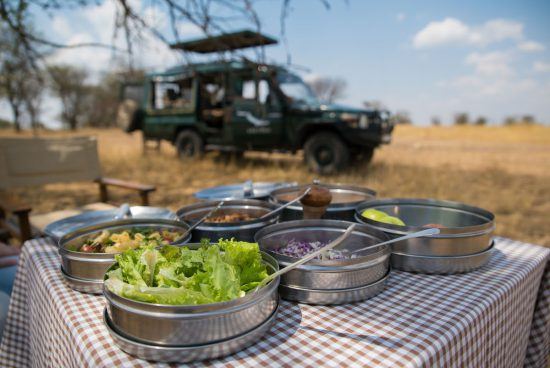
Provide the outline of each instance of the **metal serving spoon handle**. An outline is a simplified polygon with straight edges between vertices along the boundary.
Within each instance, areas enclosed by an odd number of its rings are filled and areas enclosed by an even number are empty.
[[[132,213],[130,207],[128,203],[125,203],[121,205],[117,210],[114,217],[115,220],[118,220],[126,218],[130,218],[132,217]]]
[[[404,240],[426,236],[436,235],[440,233],[440,229],[436,228],[427,229],[412,233],[380,243],[379,243],[355,250],[348,252],[351,254],[361,252],[377,246],[384,245]]]
[[[211,210],[204,216],[196,222],[191,225],[186,232],[179,237],[176,241],[180,240],[181,239],[185,239],[188,235],[190,233],[198,226],[201,224],[223,206],[224,202],[225,201],[222,201],[218,203],[218,205]]]
[[[311,191],[311,187],[308,187],[303,193],[291,201],[290,201],[279,207],[261,216],[260,219],[263,219],[268,217],[276,213],[293,204],[299,201],[303,198]]]

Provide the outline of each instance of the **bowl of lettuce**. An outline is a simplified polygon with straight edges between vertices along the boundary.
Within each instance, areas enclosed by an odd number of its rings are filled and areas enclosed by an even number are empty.
[[[166,246],[160,248],[148,247],[124,252],[115,256],[116,262],[107,272],[104,279],[104,294],[107,300],[107,312],[112,325],[121,333],[140,342],[166,346],[179,346],[200,345],[232,338],[252,330],[263,323],[276,312],[278,301],[277,289],[279,282],[278,278],[256,291],[256,286],[269,274],[278,270],[277,260],[259,250],[258,243],[252,243],[223,239],[214,244],[204,240],[201,244],[188,244],[182,247]]]

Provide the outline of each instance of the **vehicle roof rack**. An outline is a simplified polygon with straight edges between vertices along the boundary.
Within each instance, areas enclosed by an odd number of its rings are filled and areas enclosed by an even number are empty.
[[[229,51],[246,48],[254,47],[277,44],[278,42],[276,39],[252,30],[244,30],[235,32],[222,34],[184,42],[178,42],[169,46],[173,49],[179,49],[185,51],[194,52],[202,54],[225,51]]]

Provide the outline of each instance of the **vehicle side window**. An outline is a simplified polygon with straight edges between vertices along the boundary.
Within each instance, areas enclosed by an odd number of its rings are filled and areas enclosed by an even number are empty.
[[[241,98],[249,100],[255,100],[256,96],[256,84],[254,80],[246,80],[244,81],[243,82],[242,89]]]
[[[184,108],[191,107],[193,102],[192,79],[188,78],[177,81],[164,82],[162,81],[154,83],[154,95],[153,108],[156,109]]]
[[[265,80],[261,80],[258,85],[258,99],[259,103],[264,104],[268,103],[268,97],[270,97],[270,91],[268,82]]]
[[[267,80],[263,79],[259,81],[251,80],[242,80],[242,87],[237,95],[238,98],[246,100],[257,100],[260,104],[264,105],[268,105],[272,104],[273,96],[271,93],[269,84]]]

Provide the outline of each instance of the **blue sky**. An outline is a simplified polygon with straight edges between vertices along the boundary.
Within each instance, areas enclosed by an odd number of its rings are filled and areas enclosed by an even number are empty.
[[[550,1],[517,1],[499,0],[442,2],[438,1],[333,1],[329,11],[318,1],[293,0],[286,28],[288,47],[293,64],[307,67],[310,71],[303,73],[306,78],[328,76],[344,78],[348,84],[346,95],[341,102],[360,107],[363,101],[380,101],[393,111],[408,111],[416,124],[428,124],[432,116],[437,116],[448,123],[455,113],[464,111],[475,117],[483,115],[493,122],[501,122],[505,116],[532,114],[545,123],[550,123]],[[96,41],[111,42],[113,4],[107,1],[100,5],[76,11],[69,11],[51,16],[36,14],[37,26],[47,35],[62,42]],[[63,62],[87,67],[97,74],[113,65],[112,55],[108,51],[93,49],[60,51],[51,57],[52,62]],[[182,59],[154,39],[147,38],[138,52],[138,64],[151,69],[162,69]],[[263,0],[256,3],[266,33],[279,37],[280,0]],[[166,19],[162,12],[150,7],[149,1],[141,0],[141,7],[153,24],[166,28]],[[286,62],[285,46],[280,45],[266,48],[268,59]],[[181,24],[181,39],[198,37],[198,29],[188,24]],[[55,111],[55,101],[46,101],[50,111]]]

